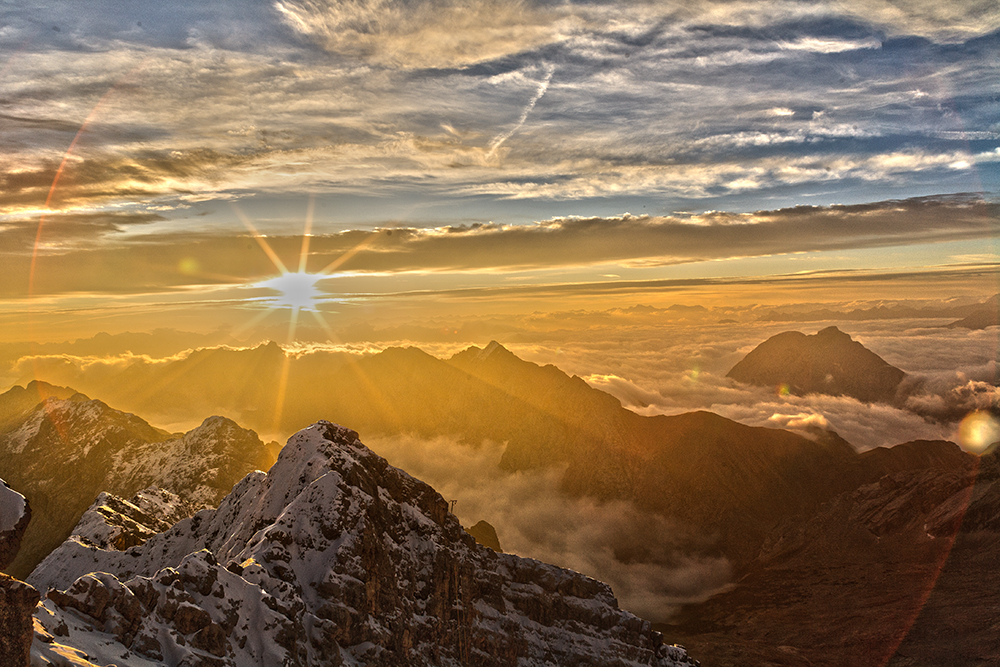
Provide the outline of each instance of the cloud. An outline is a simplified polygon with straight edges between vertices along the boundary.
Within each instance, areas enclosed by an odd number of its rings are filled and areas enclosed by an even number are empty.
[[[312,241],[315,258],[330,261],[361,243],[367,244],[337,269],[342,272],[427,271],[454,271],[543,268],[557,266],[583,266],[631,260],[653,260],[665,264],[810,251],[878,247],[953,240],[992,237],[998,205],[961,197],[884,202],[869,205],[795,208],[744,214],[710,213],[685,219],[673,217],[625,216],[614,218],[559,218],[526,226],[478,225],[432,229],[400,229],[325,237]]]
[[[516,202],[594,198],[751,196],[790,186],[821,185],[851,190],[859,181],[886,185],[933,184],[994,165],[996,146],[981,144],[997,134],[991,126],[993,42],[986,38],[955,45],[887,37],[896,34],[961,35],[965,29],[986,33],[997,11],[975,1],[937,8],[911,3],[876,4],[885,26],[864,19],[865,3],[771,3],[766,17],[749,2],[586,3],[341,0],[173,2],[169,9],[139,9],[99,0],[92,15],[80,16],[69,4],[32,2],[4,6],[1,42],[18,53],[5,71],[3,149],[13,168],[5,170],[4,209],[40,208],[68,146],[90,116],[55,195],[60,207],[115,205],[140,199],[177,210],[193,200],[291,192],[414,195],[454,202],[448,210],[454,220],[468,218],[467,197]],[[547,86],[546,66],[559,72]]]
[[[549,271],[563,267],[597,267],[614,263],[665,266],[719,259],[768,256],[777,254],[895,246],[993,237],[998,206],[974,197],[959,196],[828,207],[805,206],[744,214],[714,213],[683,217],[624,216],[612,218],[558,218],[530,225],[475,224],[428,229],[400,227],[312,236],[308,270],[314,272],[328,266],[337,276],[415,272],[432,273],[532,270]],[[40,260],[38,294],[107,289],[118,291],[157,289],[180,285],[243,284],[273,276],[276,269],[248,234],[184,233],[133,234],[120,240],[108,236],[101,248],[74,249],[74,242],[88,220],[94,227],[85,229],[107,233],[126,225],[159,219],[152,214],[84,215],[74,227],[71,218],[61,218],[42,238],[53,250]],[[301,247],[301,237],[268,235],[267,244],[292,267]],[[643,285],[613,280],[594,289],[641,290]],[[496,288],[511,292],[549,289],[538,285]],[[181,271],[182,263],[212,268],[211,273]],[[648,287],[688,284],[683,281],[653,281]],[[22,247],[31,224],[21,223]],[[567,289],[582,290],[587,285],[568,285]],[[102,264],[115,270],[101,271]]]
[[[146,225],[166,219],[157,213],[138,211],[134,212],[120,211],[80,213],[64,214],[55,212],[38,215],[32,218],[16,217],[0,220],[0,253],[19,255],[29,254],[36,250],[41,253],[64,252],[68,249],[78,249],[82,247],[92,247],[108,236],[138,225]],[[40,238],[41,244],[36,248],[35,242]]]
[[[428,441],[407,437],[364,438],[367,445],[396,465],[434,486],[447,499],[456,500],[455,513],[466,527],[484,519],[496,527],[503,550],[576,570],[609,583],[624,608],[652,621],[665,621],[684,603],[703,600],[728,586],[733,572],[726,559],[711,555],[712,537],[694,534],[660,516],[643,512],[624,502],[599,503],[589,499],[569,498],[558,491],[562,470],[552,469],[504,474],[497,467],[504,448],[496,443],[484,443],[479,446],[462,445],[443,438]]]
[[[553,40],[556,34],[557,12],[527,1],[503,2],[496,0],[482,0],[470,3],[453,0],[420,0],[404,3],[381,0],[278,0],[274,5],[291,28],[315,41],[329,51],[366,57],[376,62],[405,68],[462,66],[523,51]]]

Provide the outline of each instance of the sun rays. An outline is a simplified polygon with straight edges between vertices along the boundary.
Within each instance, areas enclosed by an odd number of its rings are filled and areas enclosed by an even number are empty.
[[[271,290],[276,295],[256,300],[268,306],[246,326],[249,327],[276,311],[286,308],[290,310],[287,343],[295,342],[300,312],[309,312],[332,341],[337,338],[320,309],[321,303],[333,300],[316,285],[321,281],[330,277],[332,272],[370,241],[364,241],[357,247],[350,249],[319,272],[311,273],[307,270],[315,207],[315,196],[310,196],[304,226],[296,272],[289,271],[285,264],[246,214],[235,203],[231,204],[234,211],[278,272],[277,276],[248,284],[252,287]],[[274,433],[280,430],[291,362],[291,358],[286,352],[282,365],[275,400],[273,427]]]

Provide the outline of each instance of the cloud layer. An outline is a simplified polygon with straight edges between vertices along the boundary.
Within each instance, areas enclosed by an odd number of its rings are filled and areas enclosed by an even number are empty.
[[[999,134],[991,104],[998,90],[995,65],[1000,12],[989,2],[770,2],[767,14],[748,2],[573,3],[425,0],[395,4],[378,0],[257,0],[245,3],[171,3],[170,11],[123,9],[116,3],[98,3],[82,15],[68,3],[24,3],[3,6],[0,44],[15,54],[6,65],[0,140],[7,162],[2,208],[10,212],[41,209],[70,145],[74,144],[51,202],[58,207],[110,206],[139,201],[177,212],[197,201],[289,192],[350,193],[412,203],[416,188],[450,219],[468,217],[468,198],[515,216],[520,209],[502,202],[609,198],[620,205],[738,201],[743,211],[761,208],[761,195],[839,193],[835,201],[860,188],[914,193],[971,190],[995,180]]]

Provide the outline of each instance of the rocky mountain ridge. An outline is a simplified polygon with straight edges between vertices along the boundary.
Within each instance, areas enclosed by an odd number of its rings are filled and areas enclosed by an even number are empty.
[[[215,665],[426,665],[527,666],[559,664],[694,666],[684,649],[665,645],[647,622],[619,609],[610,588],[581,574],[484,548],[463,530],[444,499],[429,486],[392,467],[361,444],[355,432],[323,421],[292,436],[269,473],[249,473],[214,510],[204,510],[124,552],[70,539],[50,555],[31,577],[34,584],[50,591],[36,614],[39,629],[32,650],[34,665],[59,664],[59,655],[71,655],[81,667],[123,660],[134,667]]]
[[[182,495],[189,511],[216,504],[249,471],[270,466],[274,456],[254,433],[225,418],[213,417],[188,433],[171,436],[134,415],[123,412],[70,390],[37,383],[24,388],[16,387],[0,396],[0,413],[6,416],[0,435],[0,467],[11,484],[29,498],[35,514],[27,530],[19,554],[10,567],[11,573],[24,579],[38,561],[62,542],[98,493],[105,491],[128,497],[153,484]]]

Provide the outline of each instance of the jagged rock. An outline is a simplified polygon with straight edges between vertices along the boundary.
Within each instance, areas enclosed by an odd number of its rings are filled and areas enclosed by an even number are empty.
[[[861,401],[892,403],[897,399],[897,390],[906,373],[891,365],[832,325],[813,335],[807,335],[794,331],[777,334],[759,345],[729,371],[728,377],[750,384],[783,388],[793,394],[819,393],[851,396]]]
[[[202,511],[123,553],[68,541],[50,555],[38,584],[55,586],[36,614],[41,629],[34,656],[41,665],[60,647],[88,646],[90,659],[99,664],[129,655],[130,665],[344,665],[363,664],[376,666],[473,665],[484,667],[551,665],[694,665],[682,648],[664,645],[649,623],[619,609],[609,586],[578,573],[484,548],[462,529],[443,498],[430,487],[395,468],[363,446],[353,431],[322,421],[292,436],[270,473],[250,473],[215,509]],[[109,639],[104,643],[87,640],[96,632]]]
[[[150,537],[169,528],[178,521],[192,515],[199,506],[190,504],[171,492],[154,486],[139,492],[128,500],[103,491],[94,503],[81,517],[70,538],[104,549],[122,551],[141,544]]]
[[[503,553],[495,528],[484,520],[482,520],[466,530],[478,543],[489,548],[498,553]]]

